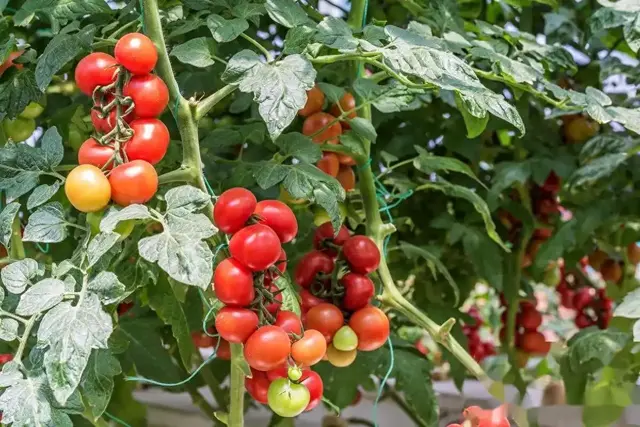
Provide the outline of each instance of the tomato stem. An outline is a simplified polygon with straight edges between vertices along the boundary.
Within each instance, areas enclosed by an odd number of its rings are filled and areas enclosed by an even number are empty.
[[[223,87],[214,93],[200,101],[196,107],[195,118],[196,120],[200,120],[204,116],[216,105],[224,98],[232,93],[237,89],[237,85],[230,84]]]
[[[244,424],[244,408],[243,410],[245,388],[244,384],[245,378],[243,371],[239,366],[244,363],[243,348],[242,344],[238,344],[230,343],[231,357],[230,407],[227,427],[242,427]]]

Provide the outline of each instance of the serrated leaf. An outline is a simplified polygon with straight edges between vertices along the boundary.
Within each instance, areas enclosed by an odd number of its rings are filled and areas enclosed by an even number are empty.
[[[590,184],[601,179],[609,176],[621,165],[626,161],[628,157],[626,153],[612,153],[595,159],[576,170],[569,179],[572,185],[579,186]]]
[[[213,46],[208,39],[204,37],[192,39],[184,43],[176,46],[171,51],[171,55],[177,58],[181,63],[192,65],[196,67],[203,68],[213,65],[215,61],[213,57]]]
[[[83,401],[88,407],[94,419],[98,419],[105,411],[109,403],[114,387],[114,381],[113,377],[121,373],[122,371],[119,361],[106,349],[99,349],[92,352],[81,380],[80,387],[82,391]]]
[[[511,79],[517,83],[526,83],[532,85],[541,77],[540,73],[535,69],[529,65],[513,59],[484,47],[475,47],[470,50],[470,54],[475,57],[489,60],[498,70],[500,74],[504,75]]]
[[[14,18],[15,25],[21,26],[25,26],[30,23],[36,13],[42,14],[48,18],[57,26],[59,20],[63,23],[87,15],[93,15],[101,13],[110,13],[111,11],[107,3],[101,0],[28,0],[23,3],[21,8],[15,13]]]
[[[414,147],[418,150],[419,156],[414,159],[413,164],[415,168],[427,174],[430,174],[434,172],[456,172],[461,173],[473,179],[480,184],[484,186],[480,180],[476,176],[469,166],[461,161],[452,157],[435,156],[418,146]]]
[[[120,282],[117,276],[112,272],[102,271],[90,280],[87,286],[87,290],[97,295],[102,303],[102,304],[107,305],[119,302],[125,297],[126,293],[125,285]]]
[[[150,219],[151,215],[147,207],[143,205],[133,204],[121,209],[114,207],[109,208],[102,219],[100,225],[100,231],[103,232],[110,233],[114,231],[119,222],[129,220],[137,219],[139,220]]]
[[[165,200],[167,204],[167,211],[178,210],[183,210],[191,213],[201,209],[211,202],[211,197],[206,193],[192,186],[184,185],[185,186],[174,187],[165,194]]]
[[[351,132],[346,132],[340,135],[340,143],[347,148],[353,153],[361,155],[365,155],[364,142],[362,139],[355,134]]]
[[[14,294],[21,294],[31,282],[34,278],[43,273],[35,260],[27,258],[10,264],[5,267],[0,271],[0,275],[3,284],[8,291]]]
[[[54,202],[41,207],[30,216],[27,224],[24,230],[23,241],[30,241],[44,243],[55,243],[63,241],[67,236],[66,222],[64,212],[62,206],[59,202]]]
[[[15,73],[8,79],[0,84],[0,120],[6,117],[13,119],[21,113],[30,102],[37,101],[41,98],[43,94],[38,88],[33,71],[29,70],[24,70]]]
[[[259,17],[266,12],[264,4],[252,3],[247,0],[240,0],[234,2],[231,11],[232,14],[237,17],[253,21],[256,26],[259,24]]]
[[[630,292],[626,295],[621,303],[616,307],[614,312],[614,316],[623,317],[633,319],[640,319],[640,288],[634,290]]]
[[[488,111],[493,115],[511,124],[520,131],[522,137],[525,133],[525,129],[524,124],[516,108],[505,100],[503,96],[487,90],[482,91],[471,91],[459,92],[461,100],[469,113],[476,117],[483,117],[484,111]]]
[[[0,320],[0,340],[9,342],[15,340],[18,336],[18,332],[19,324],[17,320],[9,318],[4,318]]]
[[[49,278],[40,281],[28,289],[22,294],[16,310],[16,314],[24,316],[30,316],[50,309],[55,306],[63,300],[63,295],[65,291],[65,284],[61,280]]]
[[[377,133],[370,120],[365,119],[360,117],[356,117],[356,118],[349,120],[349,124],[353,132],[365,139],[370,141],[375,142],[377,138]]]
[[[100,259],[104,255],[117,243],[120,236],[118,233],[109,233],[101,232],[94,237],[89,243],[86,252],[88,267],[93,267]]]
[[[400,242],[400,247],[401,249],[407,257],[414,258],[417,256],[423,258],[429,266],[435,278],[436,274],[436,270],[442,275],[453,290],[455,301],[454,306],[458,305],[460,295],[459,288],[455,281],[446,267],[438,257],[424,248],[405,242]]]
[[[17,213],[19,212],[20,204],[16,202],[13,202],[6,205],[0,214],[0,243],[7,248],[9,247],[9,243],[11,238],[12,230],[12,226]]]
[[[316,30],[315,41],[333,49],[336,49],[341,52],[354,52],[358,46],[358,40],[354,37],[351,29],[347,23],[343,20],[335,17],[327,16],[317,25]]]
[[[318,145],[312,142],[310,138],[297,132],[292,132],[280,136],[275,142],[278,147],[280,147],[282,153],[285,155],[294,157],[305,163],[316,163],[322,156],[322,152]]]
[[[215,14],[212,14],[207,17],[207,25],[211,32],[215,40],[219,43],[226,43],[234,40],[249,28],[249,24],[245,19],[241,18],[226,19],[219,15]]]
[[[483,133],[489,120],[489,116],[485,110],[479,110],[470,111],[465,103],[456,91],[455,96],[456,106],[461,113],[467,130],[467,137],[470,139],[477,137]],[[477,117],[473,114],[478,114],[481,116]]]
[[[427,99],[428,92],[421,89],[414,89],[408,88],[398,82],[394,81],[386,85],[379,85],[370,79],[364,78],[359,78],[354,83],[354,90],[363,100],[371,102],[376,109],[383,113],[388,113],[414,110],[420,108],[422,104],[420,97]]]
[[[42,184],[36,187],[30,195],[27,201],[27,208],[31,210],[49,201],[56,193],[59,189],[61,185],[60,181],[57,181],[51,185],[47,184]]]
[[[64,149],[61,136],[55,126],[50,128],[45,132],[40,141],[41,154],[44,158],[47,165],[51,168],[59,165],[63,158],[64,154]]]
[[[308,26],[313,25],[313,21],[309,18],[304,10],[297,4],[295,0],[267,0],[265,4],[265,8],[272,20],[288,28],[290,28],[307,25]]]
[[[569,340],[569,357],[572,369],[579,372],[592,372],[610,364],[612,360],[618,352],[622,350],[631,337],[629,333],[590,328],[581,331]]]
[[[317,85],[331,103],[338,103],[345,94],[347,92],[341,87],[337,86],[327,83],[323,82],[319,82]]]
[[[283,53],[287,55],[303,53],[312,42],[316,32],[315,29],[305,26],[298,26],[290,29],[287,33],[284,42],[284,46]]]

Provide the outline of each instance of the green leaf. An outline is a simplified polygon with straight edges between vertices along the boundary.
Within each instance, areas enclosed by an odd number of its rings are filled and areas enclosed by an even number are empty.
[[[488,197],[488,204],[492,206],[496,203],[499,196],[503,191],[512,187],[516,183],[524,184],[528,180],[532,173],[531,164],[527,162],[502,162],[496,166],[496,172],[493,181],[493,185],[490,190]]]
[[[575,171],[573,175],[569,179],[572,185],[579,186],[587,185],[609,176],[620,166],[626,161],[628,157],[626,153],[616,153],[612,154],[608,154],[593,160]]]
[[[519,61],[513,59],[484,47],[475,47],[470,50],[470,54],[477,58],[486,59],[490,61],[500,74],[509,78],[516,83],[526,83],[532,85],[541,77],[540,73],[531,66]]]
[[[315,41],[333,49],[336,49],[341,52],[354,52],[358,46],[358,40],[354,37],[351,29],[347,23],[344,20],[329,16],[323,19],[323,21],[318,24],[316,30]]]
[[[305,25],[309,26],[313,25],[313,21],[309,18],[304,10],[297,4],[295,0],[266,0],[265,8],[272,20],[288,28],[292,28]]]
[[[50,309],[55,306],[63,300],[63,295],[65,291],[65,285],[63,281],[56,279],[49,278],[40,281],[28,289],[22,295],[16,310],[16,314],[26,316],[37,314]]]
[[[360,137],[351,132],[346,132],[340,135],[340,143],[347,148],[353,153],[361,155],[365,155],[364,142]]]
[[[206,193],[192,186],[186,185],[173,188],[165,194],[165,200],[167,204],[167,214],[179,214],[184,211],[191,213],[204,208],[207,204],[211,202],[211,197]]]
[[[379,85],[370,79],[364,78],[360,78],[355,81],[353,86],[356,93],[365,101],[371,102],[376,109],[383,113],[387,113],[416,110],[422,106],[421,97],[428,99],[428,92],[425,90],[408,88],[397,81],[393,81],[389,84],[385,85]]]
[[[90,411],[92,416],[96,421],[105,411],[111,398],[114,388],[114,377],[122,372],[118,359],[113,356],[109,350],[105,349],[99,349],[92,352],[81,380],[80,387],[82,391],[83,402],[85,403]]]
[[[112,272],[102,271],[90,280],[87,286],[87,290],[98,296],[103,305],[107,305],[119,302],[125,297],[126,293],[125,285],[120,282],[117,276]]]
[[[12,226],[17,213],[19,212],[20,204],[16,202],[12,202],[5,206],[3,210],[0,213],[0,243],[6,247],[4,248],[8,248],[11,237],[12,230]]]
[[[602,330],[591,328],[581,330],[581,331],[569,340],[569,352],[568,354],[572,370],[580,372],[592,372],[610,364],[616,354],[622,350],[631,337],[629,333],[625,332],[618,332],[610,330]]]
[[[282,291],[281,293],[283,298],[282,301],[282,310],[291,311],[295,313],[299,316],[301,315],[301,311],[300,304],[298,300],[296,289],[289,279],[283,276],[279,276],[272,282]]]
[[[63,241],[67,236],[66,222],[64,212],[62,206],[59,202],[54,202],[41,207],[29,217],[29,221],[24,229],[23,240],[28,241],[44,243],[55,243]]]
[[[280,136],[275,142],[281,150],[284,155],[294,157],[305,163],[313,164],[322,158],[322,152],[318,145],[312,142],[310,138],[297,132],[292,132]]]
[[[305,26],[299,26],[292,28],[287,32],[284,42],[284,48],[283,53],[287,55],[303,53],[312,42],[316,33],[315,29]]]
[[[489,285],[498,290],[502,290],[504,281],[502,265],[503,253],[498,246],[485,235],[477,230],[464,227],[464,234],[462,240],[465,254],[471,261],[477,274],[486,281]]]
[[[103,256],[117,243],[120,236],[118,233],[105,233],[101,232],[94,237],[89,243],[86,253],[88,263],[88,267],[93,267],[100,259]]]
[[[121,209],[114,207],[109,208],[102,219],[100,225],[100,232],[113,233],[120,221],[133,220],[142,220],[151,218],[151,214],[146,206],[137,204],[133,204]]]
[[[476,176],[468,165],[455,158],[451,157],[436,156],[430,153],[421,147],[414,146],[420,155],[414,159],[413,164],[415,168],[427,174],[440,171],[449,172],[456,172],[464,174],[473,179],[481,185],[485,186]]]
[[[243,18],[226,19],[219,15],[212,14],[207,17],[207,25],[216,41],[220,43],[226,43],[234,40],[249,28],[248,22]]]
[[[330,103],[338,103],[345,94],[345,90],[341,87],[337,86],[327,83],[323,82],[319,82],[317,85],[326,96]]]
[[[200,37],[189,40],[182,44],[175,46],[171,51],[171,55],[177,58],[180,62],[201,68],[205,68],[214,64],[215,62],[213,57],[214,47],[212,42],[208,39],[204,37]]]
[[[0,275],[3,284],[6,289],[13,294],[20,294],[25,291],[26,287],[31,284],[32,279],[44,273],[35,260],[29,258],[9,264],[0,271]]]
[[[511,124],[520,131],[522,137],[525,133],[525,126],[516,108],[504,99],[502,95],[496,94],[488,90],[482,91],[473,91],[459,92],[460,99],[468,112],[475,117],[483,117],[487,111],[499,118]]]
[[[9,342],[18,339],[18,333],[19,325],[18,321],[10,318],[4,318],[0,320],[0,340]]]
[[[57,192],[60,188],[61,184],[60,181],[57,181],[51,185],[47,184],[42,184],[36,187],[30,195],[27,201],[27,208],[31,210],[45,203],[51,199]]]
[[[58,26],[58,20],[62,23],[88,15],[95,15],[101,13],[112,13],[108,4],[102,0],[26,0],[18,11],[14,14],[14,24],[20,26],[25,26],[29,24],[36,14],[41,14],[49,19],[54,25]]]
[[[57,401],[64,404],[78,386],[85,368],[88,362],[92,349],[104,349],[108,346],[107,341],[112,332],[113,325],[111,317],[102,309],[98,296],[89,293],[74,306],[71,302],[62,302],[44,315],[38,330],[38,340],[49,345],[49,349],[44,355],[44,363],[48,379]]]
[[[259,56],[251,50],[243,50],[231,58],[222,77],[225,82],[238,84],[240,91],[254,93],[254,101],[258,103],[258,111],[265,122],[271,138],[275,140],[295,118],[299,110],[304,107],[307,97],[305,93],[315,85],[316,72],[311,63],[301,55],[290,55],[279,61],[271,64],[262,63]]]
[[[433,275],[434,279],[437,279],[436,271],[442,275],[453,290],[455,301],[453,306],[457,306],[459,301],[460,295],[459,287],[444,264],[440,261],[439,257],[430,252],[426,249],[406,242],[400,242],[399,245],[406,257],[415,259],[417,257],[423,258],[427,263]]]
[[[38,88],[33,71],[29,70],[23,70],[14,74],[0,85],[0,119],[7,117],[13,119],[21,113],[30,102],[37,101],[41,98],[43,94]]]
[[[55,74],[82,52],[90,50],[96,28],[94,25],[89,25],[76,34],[61,33],[57,35],[47,44],[45,49],[38,60],[35,71],[35,78],[39,89],[44,92],[50,83]]]
[[[231,12],[234,16],[248,20],[252,20],[252,21],[257,27],[259,24],[259,17],[266,12],[264,4],[255,3],[251,3],[247,0],[238,0],[233,3],[233,7],[231,10]]]
[[[640,288],[634,290],[630,292],[626,295],[621,303],[616,307],[614,312],[614,316],[627,318],[634,319],[640,319]]]
[[[349,124],[353,132],[365,139],[370,141],[375,142],[377,138],[377,133],[370,120],[365,119],[360,117],[358,117],[349,120]]]
[[[470,139],[477,137],[484,131],[489,120],[489,116],[486,111],[481,109],[469,110],[466,104],[462,99],[459,93],[455,92],[455,96],[456,106],[461,113],[463,117],[467,131],[467,137]],[[481,116],[477,117],[473,114],[478,114]]]

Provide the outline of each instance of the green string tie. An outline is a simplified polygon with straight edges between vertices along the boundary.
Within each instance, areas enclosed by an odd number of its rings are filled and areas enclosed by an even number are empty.
[[[373,407],[373,415],[374,423],[375,427],[378,427],[378,419],[377,415],[378,411],[378,405],[383,392],[385,386],[393,370],[395,361],[394,358],[394,351],[392,342],[390,336],[388,339],[388,343],[390,355],[390,361],[389,368],[383,379],[380,384],[376,398]]]
[[[119,424],[125,427],[131,427],[130,425],[121,419],[105,411],[104,414],[106,417]]]

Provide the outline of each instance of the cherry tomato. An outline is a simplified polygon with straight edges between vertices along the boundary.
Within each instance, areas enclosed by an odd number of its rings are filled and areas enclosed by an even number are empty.
[[[319,405],[322,400],[323,392],[323,383],[322,379],[319,374],[311,370],[307,369],[303,371],[303,373],[300,382],[303,385],[309,390],[310,396],[310,401],[304,411],[309,411],[313,409]]]
[[[304,385],[292,383],[288,378],[279,378],[272,382],[268,391],[268,403],[271,410],[279,416],[288,418],[295,417],[303,412],[310,402],[310,395],[309,391]]]
[[[322,158],[315,164],[318,168],[327,174],[335,178],[338,174],[340,166],[339,156],[334,153],[330,152],[324,152]]]
[[[534,309],[528,309],[526,310],[522,310],[518,315],[517,320],[517,324],[526,330],[531,330],[536,331],[542,323],[542,315]]]
[[[597,323],[594,321],[588,316],[584,313],[583,312],[579,312],[576,317],[574,321],[576,326],[580,329],[584,329],[594,325]]]
[[[356,166],[356,161],[350,156],[343,154],[338,154],[338,157],[340,165],[352,166]]]
[[[583,116],[579,116],[564,125],[564,135],[567,142],[571,144],[577,144],[585,142],[597,134],[600,129],[600,125],[595,121]]]
[[[599,270],[603,263],[608,259],[608,255],[606,252],[599,249],[596,249],[595,251],[588,256],[589,264],[593,269]]]
[[[519,341],[519,348],[527,353],[534,354],[538,354],[543,355],[548,353],[550,349],[550,343],[546,341],[544,336],[542,333],[535,331],[526,331],[521,337]]]
[[[576,291],[573,297],[572,303],[574,308],[579,311],[581,311],[585,307],[593,300],[593,296],[591,294],[591,288],[585,287]]]
[[[91,109],[90,115],[92,123],[95,129],[100,133],[107,133],[111,131],[115,127],[116,123],[116,109],[112,110],[108,115],[103,118],[99,110],[95,109]],[[130,115],[126,116],[129,117]]]
[[[342,254],[349,264],[352,272],[363,274],[367,274],[371,273],[377,269],[380,261],[380,253],[375,243],[368,236],[352,236],[347,240],[343,246]]]
[[[247,189],[237,187],[224,191],[218,198],[215,204],[213,215],[215,225],[223,232],[227,234],[233,234],[243,228],[256,208],[257,202],[255,196]]]
[[[258,402],[262,404],[267,404],[268,400],[267,397],[268,391],[271,381],[267,377],[265,372],[258,371],[251,369],[252,374],[251,378],[247,377],[245,380],[245,386],[249,394]]]
[[[640,263],[640,246],[639,246],[634,242],[635,243],[630,243],[627,247],[627,255],[628,259],[632,264],[636,264]]]
[[[357,350],[347,351],[343,351],[337,350],[331,343],[327,348],[326,356],[329,363],[336,367],[346,367],[352,364],[355,360],[357,356]]]
[[[307,100],[304,107],[298,111],[298,114],[303,117],[307,117],[315,113],[322,111],[324,103],[325,97],[324,93],[315,85],[311,90],[307,91]]]
[[[545,180],[542,186],[543,190],[550,193],[556,193],[560,190],[561,182],[560,177],[552,170]]]
[[[191,334],[194,345],[198,348],[209,348],[214,346],[215,342],[215,338],[209,336],[201,331],[196,331]]]
[[[341,115],[343,111],[345,112],[350,111],[356,108],[356,102],[354,97],[350,92],[346,92],[339,101],[339,103],[334,104],[330,110],[331,114],[337,117]],[[356,111],[351,111],[346,117],[349,119],[353,119],[357,117]],[[342,125],[344,129],[351,129],[347,121],[341,121]]]
[[[275,231],[282,243],[287,243],[294,239],[298,231],[298,227],[297,220],[292,210],[284,203],[277,200],[265,200],[257,203],[254,213],[259,219],[260,223],[266,225]]]
[[[313,243],[314,248],[325,252],[331,256],[337,256],[337,251],[328,244],[339,246],[343,246],[350,236],[349,232],[344,225],[341,226],[337,235],[336,236],[331,222],[325,222],[317,228],[314,234]]]
[[[223,360],[227,360],[227,361],[231,359],[231,355],[230,346],[229,342],[221,338],[218,338],[218,339],[214,341],[214,348],[217,347],[216,356],[216,358]],[[220,340],[219,345],[217,340]]]
[[[97,86],[105,86],[111,84],[115,79],[115,73],[118,64],[115,58],[105,53],[98,52],[94,52],[81,59],[75,69],[75,80],[76,84],[81,91],[87,95],[91,96]]]
[[[354,273],[348,273],[340,281],[343,286],[345,291],[342,303],[343,308],[349,311],[356,311],[367,306],[371,301],[375,292],[375,288],[373,282],[366,276]]]
[[[117,61],[133,74],[138,75],[148,74],[153,70],[156,64],[158,57],[157,51],[155,46],[149,38],[143,34],[137,33],[130,33],[121,37],[118,41],[115,46],[114,54]]]
[[[290,311],[282,310],[277,313],[276,319],[274,325],[282,328],[286,333],[291,334],[302,335],[302,325],[300,317],[295,313]]]
[[[25,140],[29,138],[34,132],[36,128],[36,123],[34,119],[30,119],[26,118],[16,117],[15,119],[11,119],[5,118],[3,121],[3,129],[6,137],[16,142],[20,142]]]
[[[318,143],[338,144],[340,135],[342,134],[342,129],[340,124],[333,115],[322,112],[318,112],[306,118],[303,124],[302,133],[307,136],[315,135],[312,138],[313,142]],[[319,132],[316,136],[316,131]]]
[[[291,343],[288,335],[281,327],[270,325],[261,327],[251,335],[244,345],[244,354],[245,358],[251,367],[260,371],[268,371],[284,364],[291,350]]]
[[[12,66],[14,66],[19,70],[23,69],[23,64],[14,64],[14,60],[20,56],[21,56],[24,51],[22,50],[18,51],[9,53],[8,57],[5,61],[4,63],[0,64],[0,76],[2,76],[5,71]]]
[[[321,361],[326,352],[326,341],[324,335],[319,331],[312,329],[307,329],[301,339],[292,344],[291,349],[291,355],[294,361],[299,364],[305,366],[311,366]]]
[[[30,102],[25,108],[19,115],[19,117],[29,119],[34,119],[40,116],[44,110],[44,107],[40,104],[36,102]]]
[[[338,330],[333,337],[332,344],[337,350],[344,351],[350,351],[358,349],[358,338],[354,330],[350,326],[346,325]]]
[[[255,297],[255,292],[253,284],[253,276],[252,272],[239,262],[233,258],[228,258],[219,263],[215,270],[213,281],[213,288],[218,299],[226,305],[244,307],[250,305]]]
[[[4,354],[0,354],[0,364],[5,364],[13,360],[14,357],[13,354],[6,353]]]
[[[153,118],[158,116],[163,112],[167,105],[169,100],[169,94],[167,86],[158,76],[152,74],[132,76],[131,80],[124,86],[123,95],[131,97],[135,105],[134,114],[136,118]]]
[[[333,272],[335,265],[334,261],[330,256],[323,252],[315,250],[304,255],[296,267],[294,275],[294,281],[300,286],[304,288],[308,288],[312,285],[316,278],[316,275],[320,273],[329,274]]]
[[[389,321],[385,313],[376,307],[370,306],[359,310],[353,314],[349,322],[349,326],[354,330],[358,338],[358,350],[365,351],[372,351],[381,347],[389,337],[390,331]]]
[[[287,268],[287,255],[284,249],[281,249],[281,252],[279,257],[275,265],[278,270],[283,273],[286,272]]]
[[[307,312],[312,308],[327,301],[313,295],[310,291],[304,289],[299,292],[301,303],[301,309],[303,313]]]
[[[326,342],[330,343],[334,335],[344,324],[344,317],[339,308],[332,304],[328,303],[322,303],[311,309],[307,312],[305,327],[308,329],[314,329],[321,333],[325,338]]]
[[[272,293],[274,297],[274,301],[266,305],[267,311],[272,314],[276,314],[279,310],[282,305],[282,294],[279,289],[275,284],[268,283],[268,281],[265,277],[265,285],[268,291]]]
[[[621,280],[623,274],[622,269],[620,265],[616,260],[612,259],[607,259],[600,268],[600,272],[604,280],[612,282],[617,283]]]
[[[150,164],[142,160],[136,160],[114,167],[109,176],[109,182],[111,185],[112,198],[115,203],[122,206],[127,206],[131,204],[142,204],[151,200],[157,191],[158,185],[158,176],[154,167]]]
[[[165,124],[157,119],[153,118],[151,119],[138,119],[131,121],[130,126],[134,133],[133,137],[125,143],[124,150],[129,161],[136,160],[143,160],[153,165],[161,161],[165,155],[169,146],[170,138],[169,132]]]
[[[338,172],[336,178],[340,183],[344,190],[348,192],[355,189],[355,185],[356,179],[355,174],[353,170],[350,166],[341,165]]]
[[[243,343],[258,329],[259,321],[257,314],[250,309],[224,306],[217,314],[215,320],[215,326],[217,331],[223,339],[231,343]]]
[[[65,194],[72,205],[78,210],[82,212],[93,212],[101,210],[107,206],[111,197],[111,187],[108,180],[100,169],[92,165],[80,165],[72,170],[67,177],[65,184]]]
[[[93,165],[101,169],[112,169],[115,158],[115,151],[112,146],[99,144],[94,138],[89,138],[83,143],[78,151],[78,164],[86,164]]]
[[[229,250],[232,256],[241,263],[254,271],[258,271],[265,270],[271,266],[279,259],[281,252],[281,248],[280,241],[277,234],[269,227],[262,224],[255,224],[246,227],[234,234],[229,243]]]

